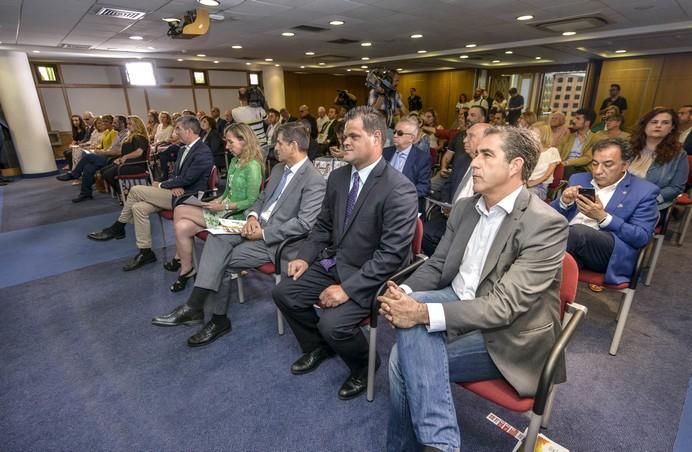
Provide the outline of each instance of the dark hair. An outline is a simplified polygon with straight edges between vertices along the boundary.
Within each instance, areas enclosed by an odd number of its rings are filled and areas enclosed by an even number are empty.
[[[638,153],[634,151],[632,147],[628,141],[621,138],[607,138],[598,141],[593,145],[592,149],[593,155],[597,152],[605,149],[612,146],[616,146],[620,148],[622,161],[631,162],[635,157]]]
[[[521,177],[524,182],[528,181],[538,161],[541,151],[541,145],[535,133],[531,130],[508,126],[494,126],[485,130],[484,136],[496,134],[500,136],[502,143],[501,147],[505,154],[508,163],[517,158],[521,158],[523,162]]]
[[[114,118],[112,115],[108,114],[103,114],[105,115],[101,115],[100,118],[101,120],[110,123],[112,126]]]
[[[152,117],[153,117],[154,123],[154,124],[158,124],[159,122],[159,118],[158,120],[159,112],[153,109],[147,113],[147,118]]]
[[[188,115],[182,115],[176,122],[176,124],[179,124],[182,129],[188,129],[193,131],[198,136],[201,132],[201,127],[199,121],[196,116]]]
[[[493,96],[497,99],[498,97],[500,100],[504,100],[504,96],[502,92],[500,91],[496,91],[495,96]]]
[[[588,121],[591,126],[596,117],[596,113],[593,110],[585,108],[580,108],[582,109],[578,109],[575,113],[575,116],[580,115],[584,116],[584,119]]]
[[[73,138],[74,137],[80,132],[86,130],[86,125],[83,119],[80,115],[76,114],[71,115],[71,121],[72,119],[73,118],[79,118],[79,124],[75,128],[74,124],[71,124]]]
[[[466,93],[461,93],[459,96],[459,101],[461,101],[461,97],[463,96],[465,102],[468,102],[468,97]]]
[[[480,122],[486,123],[488,119],[487,113],[488,115],[486,108],[481,106],[482,105],[474,105],[469,108],[469,112],[472,108],[476,108],[480,110],[484,119]]]
[[[206,115],[201,118],[200,122],[201,124],[201,120],[207,120],[208,123],[210,127],[210,130],[216,129],[217,125],[216,121],[213,117]]]
[[[517,93],[517,89],[513,87],[509,89],[509,94],[515,94]]]
[[[336,137],[340,144],[343,140],[343,138],[345,127],[345,121],[339,120],[334,123],[334,127],[333,130]]]
[[[247,102],[248,100],[248,98],[247,87],[240,87],[238,91],[238,98],[240,101]]]
[[[670,108],[658,107],[648,112],[638,120],[630,140],[631,145],[637,157],[646,146],[646,137],[645,130],[648,123],[656,116],[660,114],[667,114],[671,115],[673,126],[670,133],[657,145],[654,158],[656,163],[661,164],[671,161],[680,151],[682,145],[678,142],[679,130],[679,117],[676,111]]]
[[[502,110],[497,110],[493,113],[496,114],[501,114],[502,118],[505,118],[506,116],[504,111]]]
[[[386,118],[378,111],[369,106],[357,106],[348,111],[345,117],[345,121],[349,121],[357,119],[361,119],[363,123],[363,127],[367,134],[371,136],[377,131],[379,131],[381,135],[381,139],[383,144],[386,139],[386,131],[387,127],[386,122]]]
[[[610,87],[611,88],[615,87],[619,92],[621,89],[621,88],[619,84],[611,84]]]
[[[125,125],[127,124],[127,120],[126,116],[122,115],[115,115],[115,117],[114,118],[123,125]]]
[[[291,142],[295,142],[301,152],[306,153],[309,148],[310,134],[301,121],[297,122],[293,122],[280,125],[277,130],[276,135],[278,137],[280,136],[283,140],[289,143]]]
[[[267,114],[268,114],[272,113],[278,117],[281,114],[276,109],[272,108],[271,107],[268,111],[267,109]]]

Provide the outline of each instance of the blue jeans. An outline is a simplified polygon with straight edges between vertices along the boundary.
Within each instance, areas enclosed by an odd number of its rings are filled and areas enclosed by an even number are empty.
[[[82,177],[81,186],[81,190],[80,194],[91,195],[92,191],[92,186],[94,182],[95,174],[97,171],[107,165],[109,161],[109,157],[103,155],[92,153],[86,153],[80,160],[76,167],[72,171],[72,175],[77,178]]]
[[[444,451],[455,451],[460,449],[461,437],[456,417],[456,412],[449,381],[462,382],[497,378],[501,375],[488,354],[482,334],[477,330],[467,333],[448,344],[446,332],[429,333],[424,325],[419,325],[413,328],[397,330],[396,344],[392,350],[389,362],[390,412],[387,439],[387,452],[418,451],[421,445],[432,446]],[[445,303],[458,301],[458,295],[449,287],[442,290],[412,293],[412,297],[422,303]]]

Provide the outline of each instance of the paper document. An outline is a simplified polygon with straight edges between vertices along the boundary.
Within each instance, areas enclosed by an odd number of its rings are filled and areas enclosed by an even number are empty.
[[[211,228],[205,229],[209,232],[215,235],[232,234],[240,234],[242,230],[246,223],[246,221],[244,220],[220,219],[220,225],[215,228]]]
[[[195,196],[190,196],[182,203],[184,204],[201,207],[205,204]]]

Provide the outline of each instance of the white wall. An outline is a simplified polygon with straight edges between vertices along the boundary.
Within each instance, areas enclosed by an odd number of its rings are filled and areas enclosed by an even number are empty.
[[[44,87],[39,89],[42,97],[45,105],[44,105],[47,116],[49,130],[59,130],[66,131],[71,130],[70,117],[70,112],[68,112],[64,98],[62,88],[54,88]],[[82,115],[84,111],[77,113]]]
[[[81,114],[85,111],[90,111],[96,115],[109,114],[113,115],[127,113],[127,107],[123,88],[67,88],[66,90],[72,114]]]

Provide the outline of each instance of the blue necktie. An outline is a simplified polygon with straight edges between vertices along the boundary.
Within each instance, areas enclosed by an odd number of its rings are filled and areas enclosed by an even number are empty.
[[[352,175],[352,186],[347,199],[346,207],[344,225],[344,229],[346,226],[351,216],[357,200],[358,192],[360,184],[360,178],[357,172]],[[327,272],[336,265],[336,261],[334,257],[328,257],[330,258],[325,258],[319,261],[321,265]]]
[[[402,152],[398,151],[397,153],[396,151],[396,161],[394,167],[400,172],[402,172],[405,165],[405,161],[404,156]]]
[[[285,167],[282,177],[279,183],[273,192],[269,199],[264,205],[265,210],[271,206],[279,197],[281,194],[283,189],[286,184],[288,176],[291,172],[290,167]]]

